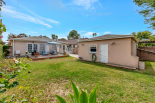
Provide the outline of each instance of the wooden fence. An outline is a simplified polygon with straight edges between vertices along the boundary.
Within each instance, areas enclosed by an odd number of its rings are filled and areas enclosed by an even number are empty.
[[[139,60],[146,60],[151,61],[155,61],[155,47],[141,47],[137,49],[137,55],[139,58]]]

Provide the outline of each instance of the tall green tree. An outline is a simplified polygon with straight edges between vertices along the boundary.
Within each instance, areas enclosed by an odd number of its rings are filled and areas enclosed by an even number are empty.
[[[58,40],[58,36],[54,34],[51,35],[51,36],[53,40]]]
[[[145,23],[152,25],[150,27],[154,29],[155,29],[155,0],[133,0],[133,2],[137,5],[142,8],[142,10],[138,12],[143,15],[144,18],[145,16]]]
[[[70,31],[68,37],[67,35],[68,40],[73,39],[79,39],[80,38],[80,34],[77,34],[79,33],[75,30],[71,30],[73,31]]]

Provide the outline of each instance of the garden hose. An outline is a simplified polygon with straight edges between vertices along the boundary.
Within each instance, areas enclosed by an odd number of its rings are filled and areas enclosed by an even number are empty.
[[[97,58],[96,54],[92,54],[92,61],[95,62]]]

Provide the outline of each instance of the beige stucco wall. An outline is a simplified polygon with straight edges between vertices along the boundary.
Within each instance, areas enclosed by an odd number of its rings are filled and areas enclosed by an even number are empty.
[[[136,56],[137,56],[137,45],[136,47],[137,43],[132,37],[131,42],[131,55]]]
[[[14,41],[14,54],[16,54],[16,50],[20,50],[20,56],[24,56],[25,55],[25,51],[27,51],[27,44],[29,43],[33,43],[32,41]],[[35,43],[33,44],[38,44],[38,51],[37,52],[41,51],[40,50],[40,44],[43,44],[47,42],[34,42]],[[52,45],[46,44],[44,45],[49,45],[49,51],[50,53],[52,49]],[[12,47],[12,49],[13,49],[13,48]]]
[[[123,39],[104,40],[100,41],[82,42],[79,42],[79,57],[82,57],[83,59],[84,60],[91,61],[91,57],[90,59],[92,53],[89,53],[89,46],[92,44],[96,44],[97,46],[97,51],[96,56],[97,54],[97,58],[96,62],[99,62],[100,58],[99,56],[100,48],[99,49],[101,43],[102,44],[108,44],[108,63],[116,64],[121,65],[127,66],[134,67],[138,68],[138,64],[139,58],[136,56],[132,56],[131,52],[131,48],[133,47],[134,49],[134,46],[133,45],[137,45],[135,43],[131,46],[131,38],[125,38]],[[112,42],[115,42],[115,44],[111,45]],[[135,54],[134,51],[133,54]],[[80,45],[83,44],[85,45]]]

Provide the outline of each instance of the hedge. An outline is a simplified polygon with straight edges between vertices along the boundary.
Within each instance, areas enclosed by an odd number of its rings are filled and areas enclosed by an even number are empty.
[[[3,55],[3,46],[4,45],[0,44],[0,61],[2,59]]]

